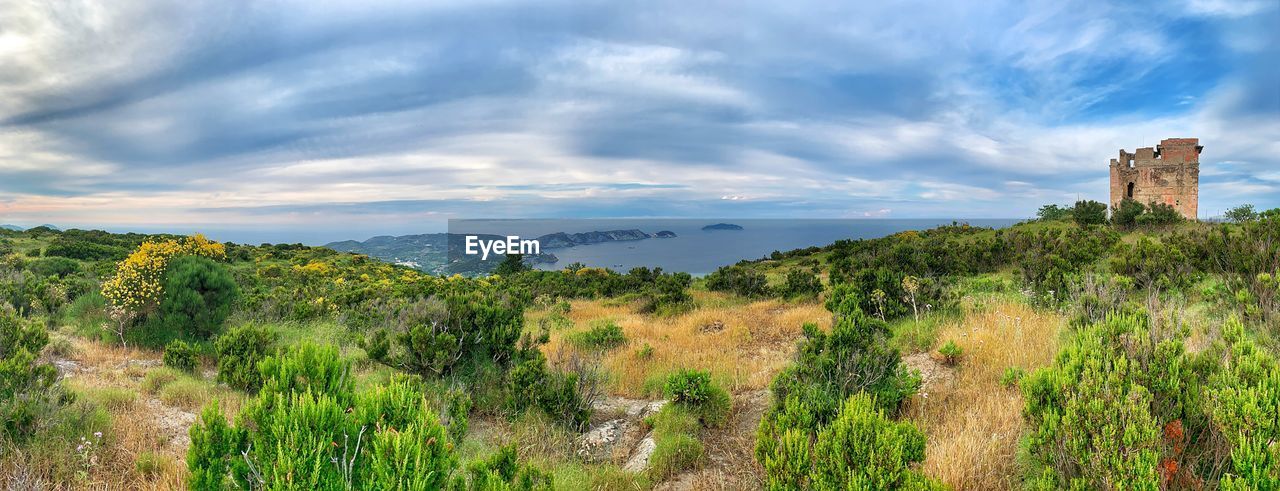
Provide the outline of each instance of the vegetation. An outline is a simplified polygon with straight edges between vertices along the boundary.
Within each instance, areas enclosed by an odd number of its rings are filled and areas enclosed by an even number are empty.
[[[44,229],[0,234],[0,478],[54,488],[262,488],[639,489],[679,476],[706,487],[925,489],[1092,488],[1096,487],[1265,489],[1279,479],[1276,348],[1280,334],[1280,211],[1233,210],[1227,223],[1187,223],[1169,206],[1122,202],[1107,221],[1105,204],[1042,207],[1037,220],[997,230],[959,224],[785,252],[731,265],[703,278],[641,267],[623,273],[574,265],[560,271],[534,271],[510,260],[500,274],[482,278],[440,277],[331,250],[301,246],[217,244],[202,238]],[[626,412],[608,395],[671,401],[644,421],[655,446],[645,472],[622,471],[624,454],[594,462],[577,455],[578,434]],[[191,427],[168,415],[196,414]],[[216,365],[216,378],[196,369]]]

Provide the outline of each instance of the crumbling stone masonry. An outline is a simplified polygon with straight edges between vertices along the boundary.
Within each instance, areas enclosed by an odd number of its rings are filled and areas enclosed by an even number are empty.
[[[1199,156],[1203,148],[1196,138],[1172,138],[1162,140],[1158,146],[1139,148],[1133,154],[1120,149],[1118,159],[1110,159],[1110,202],[1113,209],[1125,198],[1131,198],[1145,205],[1152,203],[1164,203],[1172,206],[1189,220],[1197,220],[1199,165]]]

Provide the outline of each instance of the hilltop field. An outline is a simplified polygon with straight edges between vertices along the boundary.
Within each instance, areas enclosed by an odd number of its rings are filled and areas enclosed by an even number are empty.
[[[705,278],[640,268],[624,273],[575,265],[560,271],[530,271],[514,256],[486,278],[439,277],[354,254],[298,245],[239,245],[189,237],[52,229],[0,230],[0,481],[11,489],[983,489],[1275,489],[1280,470],[1280,210],[1240,217],[1237,223],[1192,223],[1150,218],[1112,223],[1079,206],[1042,209],[1042,218],[995,231],[961,224],[787,252],[722,268]]]

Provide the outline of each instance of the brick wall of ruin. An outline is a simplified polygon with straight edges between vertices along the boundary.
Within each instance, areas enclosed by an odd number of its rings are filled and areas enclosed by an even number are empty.
[[[1172,206],[1188,219],[1196,220],[1198,211],[1199,156],[1201,148],[1196,138],[1163,139],[1159,146],[1139,148],[1132,154],[1120,149],[1119,158],[1111,160],[1110,199],[1113,208],[1130,195],[1129,189],[1132,184],[1132,199],[1144,204],[1163,203]]]

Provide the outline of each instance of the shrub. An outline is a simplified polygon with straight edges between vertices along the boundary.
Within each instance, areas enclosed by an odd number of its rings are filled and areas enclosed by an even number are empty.
[[[650,344],[646,343],[636,351],[636,357],[642,359],[648,359],[652,358],[654,352],[654,348]]]
[[[605,351],[613,349],[626,344],[627,339],[622,330],[618,325],[612,322],[607,322],[596,326],[586,331],[572,334],[567,338],[570,343],[582,349]]]
[[[35,260],[28,264],[27,269],[31,271],[39,278],[55,277],[62,278],[74,274],[80,271],[80,266],[78,262],[74,260],[61,257],[50,257]]]
[[[261,326],[248,324],[228,331],[217,338],[215,344],[218,366],[218,381],[225,383],[231,387],[248,391],[256,391],[261,385],[261,378],[256,364],[274,350],[277,337],[274,333]]]
[[[1065,220],[1071,218],[1072,209],[1067,207],[1054,204],[1048,204],[1042,206],[1037,212],[1037,218],[1042,221],[1050,221]]]
[[[673,404],[682,405],[693,414],[706,426],[721,426],[727,419],[732,406],[731,396],[722,388],[713,383],[708,372],[698,370],[682,369],[669,376],[664,386],[664,392]]]
[[[219,333],[239,292],[235,282],[225,267],[210,259],[194,256],[188,256],[171,261],[165,273],[163,292],[159,302],[159,308],[147,327],[153,334],[149,337],[157,341],[165,341],[172,338],[207,339]]]
[[[1130,227],[1136,224],[1136,221],[1139,216],[1146,212],[1146,207],[1141,203],[1129,198],[1125,198],[1113,209],[1112,218],[1112,223],[1117,226],[1124,227]]]
[[[198,365],[198,356],[193,347],[184,341],[178,340],[174,340],[166,344],[163,355],[163,362],[165,366],[188,372],[194,372]]]
[[[656,481],[661,481],[694,467],[705,458],[705,448],[696,436],[700,426],[698,417],[685,406],[669,404],[647,421],[653,428],[655,448],[649,459],[649,476]]]
[[[1153,203],[1149,205],[1149,212],[1139,215],[1136,219],[1136,223],[1142,225],[1166,225],[1181,222],[1185,218],[1171,205],[1163,203]]]
[[[418,386],[403,378],[356,393],[349,377],[350,363],[340,358],[336,348],[305,345],[301,349],[275,356],[263,362],[264,389],[242,407],[236,426],[230,426],[214,404],[207,407],[191,431],[192,441],[188,455],[191,489],[261,488],[275,489],[545,489],[550,480],[516,463],[513,451],[507,449],[475,466],[471,478],[459,472],[454,444]]]
[[[523,310],[509,298],[475,292],[463,294],[450,294],[427,305],[421,322],[407,327],[397,336],[403,355],[400,364],[411,371],[427,376],[448,375],[460,370],[465,374],[479,364],[492,363],[506,364],[512,359],[523,328]]]
[[[1026,375],[1026,371],[1019,367],[1011,367],[1006,368],[1002,374],[1000,381],[1001,385],[1007,388],[1017,387],[1021,381]]]
[[[1253,221],[1258,219],[1258,214],[1253,204],[1245,204],[1232,208],[1224,213],[1224,217],[1228,220],[1235,223],[1241,223]]]
[[[0,440],[21,440],[32,434],[41,417],[46,414],[55,401],[51,390],[56,382],[57,372],[52,365],[38,362],[38,356],[48,341],[48,336],[45,328],[21,318],[6,306],[0,305],[0,423]]]
[[[959,362],[963,354],[963,349],[957,345],[953,340],[948,340],[938,351],[943,358],[945,364],[953,366]]]
[[[1100,202],[1089,200],[1076,201],[1072,214],[1072,218],[1077,224],[1082,226],[1104,224],[1107,219],[1107,206]]]
[[[767,280],[764,274],[750,267],[741,264],[737,264],[720,268],[708,275],[706,279],[707,288],[713,291],[729,292],[744,297],[760,297],[768,294]]]
[[[818,296],[822,291],[823,287],[817,270],[807,270],[799,268],[795,268],[787,272],[784,283],[779,291],[780,295],[787,298],[813,298]]]
[[[940,484],[930,480],[911,467],[925,458],[925,439],[924,434],[909,423],[889,420],[869,395],[862,393],[849,397],[842,405],[835,419],[820,429],[815,429],[803,403],[794,397],[787,402],[788,423],[770,428],[769,434],[777,431],[777,439],[761,445],[765,435],[759,436],[756,455],[765,470],[767,487],[774,489],[944,489]],[[762,432],[767,427],[762,421]]]
[[[582,429],[589,421],[592,412],[591,401],[594,381],[584,379],[593,376],[588,373],[564,373],[548,369],[546,359],[537,351],[532,355],[509,371],[506,387],[508,406],[515,411],[520,412],[538,408],[553,419],[574,429]]]

